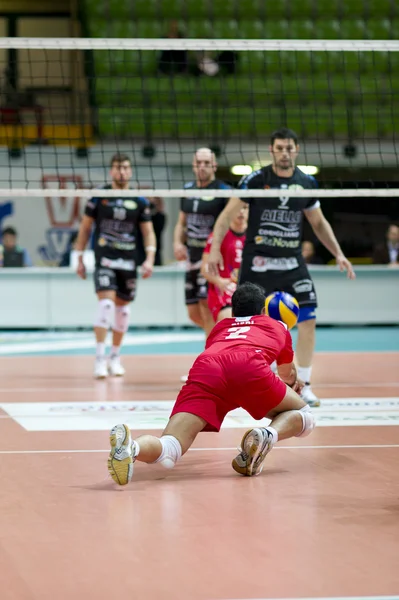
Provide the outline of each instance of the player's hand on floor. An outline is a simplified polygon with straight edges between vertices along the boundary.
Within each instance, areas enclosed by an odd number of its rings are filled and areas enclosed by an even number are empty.
[[[144,261],[141,267],[142,271],[142,278],[145,279],[151,277],[151,276],[153,272],[153,264],[151,261],[145,260],[147,261]]]
[[[352,280],[356,278],[356,274],[355,273],[352,265],[350,261],[343,255],[338,255],[336,258],[336,262],[341,272],[346,271],[347,271],[347,277]]]
[[[80,260],[78,264],[77,271],[76,271],[78,276],[82,279],[86,279],[86,269],[84,264],[83,261]]]
[[[174,253],[176,260],[180,261],[185,260],[187,260],[187,249],[185,245],[181,243],[174,245]]]
[[[211,248],[208,259],[208,269],[210,274],[216,276],[219,274],[219,267],[221,270],[224,268],[223,259],[220,251]]]

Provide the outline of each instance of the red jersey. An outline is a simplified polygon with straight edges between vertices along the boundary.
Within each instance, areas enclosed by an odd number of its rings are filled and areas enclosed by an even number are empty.
[[[227,291],[223,292],[216,286],[210,283],[208,285],[208,304],[216,321],[218,312],[224,307],[231,305],[231,298],[236,288],[238,278],[238,274],[241,264],[242,254],[246,237],[245,233],[235,233],[230,229],[225,236],[220,249],[223,259],[223,269],[219,269],[219,274],[222,278],[231,279],[232,282]],[[204,252],[209,254],[213,239],[213,234],[209,235]]]
[[[229,229],[222,242],[220,251],[223,258],[224,269],[219,269],[219,273],[222,278],[232,279],[232,281],[237,282],[238,278],[238,272],[241,265],[242,255],[243,250],[246,238],[246,233],[237,233]],[[211,233],[208,238],[204,253],[210,253],[213,237],[213,233]],[[214,287],[211,283],[208,288]]]
[[[278,364],[283,364],[292,363],[294,356],[291,335],[285,324],[280,321],[275,320],[265,315],[257,315],[248,317],[226,318],[215,325],[207,339],[204,354],[214,354],[223,353],[235,347],[240,348],[255,348],[261,352],[269,365],[276,360]]]

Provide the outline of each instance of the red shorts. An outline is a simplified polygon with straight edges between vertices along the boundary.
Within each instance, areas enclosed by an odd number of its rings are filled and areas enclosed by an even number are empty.
[[[171,415],[183,412],[194,414],[204,419],[208,423],[203,431],[219,431],[227,413],[240,407],[244,408],[254,419],[259,420],[263,418],[282,401],[286,393],[286,385],[271,370],[263,355],[255,349],[244,349],[215,354],[202,354],[197,358],[189,372],[188,380],[179,393]]]

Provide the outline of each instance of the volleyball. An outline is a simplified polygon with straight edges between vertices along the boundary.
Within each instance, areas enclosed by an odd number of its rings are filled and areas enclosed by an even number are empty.
[[[299,305],[296,299],[291,295],[285,292],[275,292],[266,297],[265,304],[266,314],[272,318],[283,322],[287,325],[288,329],[292,329],[297,324],[299,313]]]

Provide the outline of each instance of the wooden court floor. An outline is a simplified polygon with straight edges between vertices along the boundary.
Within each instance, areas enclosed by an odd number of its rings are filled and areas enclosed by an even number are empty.
[[[202,433],[191,450],[171,473],[159,467],[136,464],[132,485],[118,489],[107,475],[108,430],[114,423],[127,421],[137,434],[147,427],[159,433],[179,388],[179,377],[187,371],[194,356],[125,356],[128,372],[124,380],[93,381],[91,356],[3,357],[0,362],[0,600],[102,600],[122,597],[131,600],[210,600],[282,598],[399,597],[399,353],[318,354],[315,363],[315,390],[323,398],[322,407],[315,410],[319,425],[310,437],[281,442],[267,458],[262,475],[256,478],[240,478],[229,466],[248,422],[243,414],[231,419],[219,434]]]

